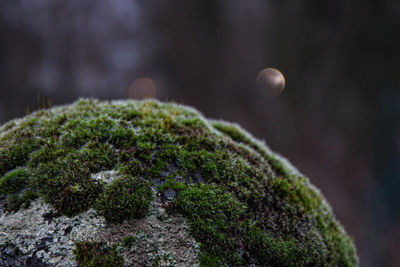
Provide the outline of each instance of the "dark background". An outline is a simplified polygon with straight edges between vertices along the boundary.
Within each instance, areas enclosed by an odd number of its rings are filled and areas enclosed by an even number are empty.
[[[0,5],[0,124],[44,106],[69,103],[82,96],[109,99],[139,97],[144,94],[135,92],[138,86],[137,78],[146,77],[156,85],[148,93],[161,100],[173,100],[196,107],[208,117],[237,122],[257,137],[266,141],[272,149],[286,156],[322,190],[338,218],[355,241],[362,266],[400,266],[399,242],[400,238],[400,174],[400,0],[364,1],[328,0],[253,1],[191,0],[164,1],[80,0],[1,0]],[[259,71],[266,67],[275,67],[285,75],[287,85],[282,94],[274,98],[267,98],[256,89],[255,79]]]

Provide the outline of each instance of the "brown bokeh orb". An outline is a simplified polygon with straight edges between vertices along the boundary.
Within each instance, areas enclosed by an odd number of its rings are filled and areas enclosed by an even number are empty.
[[[270,97],[274,97],[280,94],[283,90],[285,86],[285,79],[282,73],[278,70],[274,68],[266,68],[259,72],[259,73],[256,80],[256,84],[258,89],[261,93],[266,95]]]
[[[133,81],[130,86],[128,92],[130,98],[139,99],[156,97],[157,93],[157,88],[154,82],[151,78],[145,77],[140,77]]]

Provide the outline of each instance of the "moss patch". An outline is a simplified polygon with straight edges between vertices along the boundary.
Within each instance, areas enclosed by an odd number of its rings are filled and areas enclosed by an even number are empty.
[[[109,266],[113,266],[117,267],[120,266],[124,266],[124,262],[122,256],[119,255],[116,248],[107,246],[106,244],[99,242],[76,242],[76,248],[74,251],[75,258],[77,263],[81,266],[93,267],[102,266],[104,267]]]
[[[155,189],[166,201],[166,207],[169,212],[182,214],[190,223],[191,233],[201,245],[201,265],[223,265],[314,266],[356,266],[358,262],[353,243],[335,218],[320,192],[312,186],[308,180],[284,159],[272,152],[262,143],[236,125],[220,121],[209,121],[193,109],[171,103],[161,103],[153,100],[133,101],[99,102],[95,100],[80,100],[74,104],[36,112],[16,122],[7,124],[0,129],[0,193],[8,197],[9,211],[17,210],[34,197],[40,196],[61,214],[73,216],[91,207],[98,209],[110,223],[118,223],[125,219],[145,216]],[[113,254],[112,250],[93,249],[92,243],[79,257],[89,259],[93,253]],[[105,171],[118,172],[118,177],[109,183],[92,175]]]
[[[128,236],[124,236],[122,240],[122,246],[127,247],[131,247],[136,243],[136,239],[138,239],[133,235],[126,235]]]
[[[28,208],[30,205],[32,200],[36,199],[39,195],[36,191],[32,191],[29,186],[30,180],[29,174],[25,168],[19,168],[5,174],[0,180],[0,196],[7,196],[7,201],[4,206],[6,212],[18,211],[21,207]]]
[[[124,219],[137,218],[143,217],[147,212],[150,202],[153,198],[152,191],[148,181],[128,176],[126,177],[119,178],[106,188],[104,193],[98,198],[97,207],[101,212],[101,213],[109,222],[122,222]]]
[[[17,169],[15,170],[10,172],[3,176],[0,180],[0,194],[8,194],[17,193],[21,190],[27,186],[28,180],[29,175],[25,169]]]

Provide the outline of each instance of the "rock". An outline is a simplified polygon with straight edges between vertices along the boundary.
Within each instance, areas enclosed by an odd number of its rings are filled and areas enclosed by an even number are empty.
[[[32,255],[34,256],[27,257],[24,263],[24,266],[29,266],[42,267],[46,267],[49,265],[45,263],[44,263],[37,258],[36,255]],[[14,265],[9,265],[12,266]]]
[[[67,226],[64,230],[64,235],[68,235],[70,232],[71,234],[71,232],[73,228],[73,226]]]
[[[38,111],[0,127],[0,266],[124,266],[217,266],[357,266],[358,260],[354,244],[335,217],[330,207],[318,189],[302,174],[285,159],[271,151],[264,143],[254,138],[236,124],[206,119],[195,109],[172,103],[162,103],[154,100],[102,102],[82,99],[73,104]]]
[[[166,199],[166,200],[171,201],[173,200],[176,194],[176,192],[175,191],[171,189],[166,189],[168,190],[164,191],[164,195]]]
[[[43,250],[43,249],[47,248],[47,247],[46,243],[54,241],[52,237],[45,237],[38,240],[40,241],[36,243],[36,249],[39,250]]]

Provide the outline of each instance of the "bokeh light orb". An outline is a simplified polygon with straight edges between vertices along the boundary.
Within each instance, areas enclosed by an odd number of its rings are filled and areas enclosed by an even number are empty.
[[[274,68],[266,68],[262,70],[261,70],[258,75],[256,80],[256,84],[258,89],[261,93],[266,95],[270,97],[274,97],[280,94],[283,90],[285,86],[285,79],[282,73],[278,70]]]
[[[128,94],[130,98],[137,99],[152,98],[156,97],[157,93],[157,88],[154,82],[151,78],[145,77],[140,77],[133,81],[130,86],[128,90]]]

